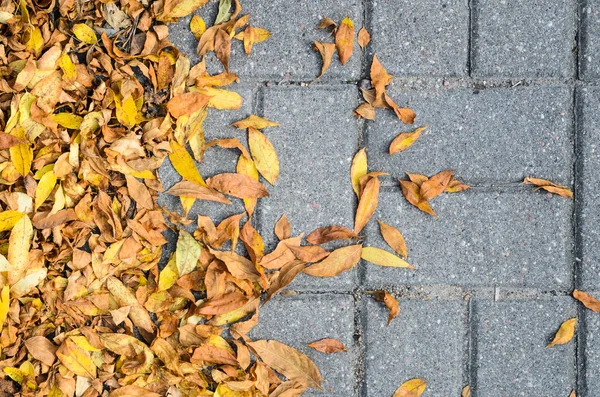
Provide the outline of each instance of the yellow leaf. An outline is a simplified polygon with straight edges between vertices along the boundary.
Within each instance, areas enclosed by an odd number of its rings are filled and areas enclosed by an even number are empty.
[[[5,285],[2,289],[1,293],[0,294],[0,331],[2,330],[8,314],[10,302],[10,295],[9,286]]]
[[[206,28],[205,21],[200,17],[198,15],[194,15],[191,19],[190,24],[190,30],[193,34],[198,41],[202,35],[206,30]]]
[[[97,43],[97,38],[96,34],[92,28],[85,24],[82,23],[74,25],[72,30],[77,39],[87,44],[93,45]]]
[[[70,113],[60,113],[52,115],[52,120],[61,126],[70,129],[79,129],[83,121],[83,117]]]
[[[342,21],[336,32],[335,39],[336,48],[342,65],[346,64],[352,54],[354,45],[354,23],[350,18],[346,17]]]
[[[208,0],[183,0],[181,1],[176,1],[170,2],[176,5],[169,10],[163,15],[158,18],[159,20],[164,21],[170,20],[176,18],[184,17],[190,14],[208,2]]]
[[[96,377],[96,366],[93,362],[89,353],[77,345],[68,337],[59,348],[56,353],[57,357],[66,368],[77,375],[93,379]]]
[[[174,256],[171,256],[167,264],[160,273],[159,278],[158,286],[160,291],[166,290],[173,286],[179,278],[179,274]]]
[[[35,196],[35,210],[37,210],[46,200],[50,195],[56,185],[57,179],[53,171],[49,171],[44,174],[41,178],[37,186]]]
[[[429,127],[426,126],[418,128],[411,132],[407,132],[399,134],[391,143],[389,149],[389,154],[394,154],[405,150],[409,147],[420,137],[421,133]]]
[[[206,186],[206,184],[195,165],[194,161],[186,149],[176,141],[172,140],[170,146],[172,151],[169,155],[169,158],[173,166],[176,170],[184,179],[202,186]]]
[[[400,386],[395,392],[393,397],[418,397],[422,395],[426,388],[426,382],[420,379],[412,379],[407,381]]]
[[[36,56],[40,55],[44,45],[44,41],[41,30],[37,27],[27,26],[25,28],[25,34],[24,36],[26,49],[31,52],[33,52]]]
[[[9,239],[8,256],[7,258],[11,266],[11,271],[8,272],[8,281],[11,286],[20,280],[25,274],[29,257],[29,251],[33,235],[33,228],[29,217],[24,216],[16,223],[11,232]]]
[[[253,160],[247,158],[240,154],[236,167],[236,172],[240,174],[248,176],[256,180],[259,180],[259,175]],[[249,217],[253,214],[258,201],[258,199],[254,198],[244,198],[243,202]]]
[[[280,170],[278,158],[274,147],[267,137],[255,128],[249,128],[248,132],[249,148],[256,167],[260,173],[271,185],[275,185]]]
[[[374,213],[377,207],[380,187],[380,183],[377,177],[372,177],[366,184],[361,194],[358,206],[356,211],[354,231],[355,233],[359,233],[366,225]]]
[[[176,267],[180,277],[185,275],[195,270],[201,254],[201,246],[186,230],[180,230],[176,248]]]
[[[68,54],[64,54],[59,58],[58,65],[63,72],[64,80],[71,83],[75,81],[77,77],[77,73],[75,64],[72,61]]]
[[[74,335],[76,336],[71,336],[69,337],[76,345],[89,352],[101,351],[102,350],[93,346],[92,346],[86,337],[82,335]]]
[[[352,163],[350,172],[351,176],[352,187],[354,191],[359,199],[361,195],[360,188],[360,178],[367,174],[368,170],[368,166],[366,150],[367,149],[363,148],[354,156]]]
[[[405,261],[401,258],[386,251],[378,248],[372,247],[363,248],[361,257],[364,260],[380,266],[415,269],[414,267]]]
[[[577,324],[577,318],[572,318],[562,323],[554,338],[546,347],[551,347],[556,345],[560,345],[568,343],[573,337],[575,332],[576,322]]]
[[[237,128],[242,129],[254,128],[260,130],[269,127],[276,127],[281,125],[279,123],[268,120],[268,119],[251,114],[250,116],[245,119],[239,121],[232,124],[232,126]]]
[[[203,88],[198,88],[198,92],[203,95],[210,97],[208,104],[209,107],[221,110],[233,110],[240,109],[243,103],[243,98],[236,92],[227,90],[210,87],[201,87]]]
[[[135,100],[131,96],[127,96],[123,101],[117,100],[115,102],[117,119],[124,125],[130,128],[137,124],[141,119]]]
[[[11,210],[7,210],[0,212],[0,232],[12,229],[18,221],[26,215],[22,212]]]
[[[14,146],[9,149],[10,155],[11,160],[16,170],[21,176],[25,176],[29,173],[31,166],[33,158],[33,151],[29,144],[19,144]]]

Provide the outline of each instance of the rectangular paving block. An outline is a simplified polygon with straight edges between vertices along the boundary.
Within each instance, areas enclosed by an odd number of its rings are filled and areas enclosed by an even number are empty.
[[[527,176],[547,178],[559,183],[570,184],[572,176],[572,90],[566,87],[545,86],[507,89],[503,88],[477,90],[459,88],[437,91],[402,91],[398,89],[389,90],[400,105],[412,108],[418,115],[414,126],[402,124],[392,112],[380,109],[374,122],[368,122],[367,135],[369,162],[371,170],[390,172],[393,177],[399,177],[403,171],[423,173],[431,175],[446,169],[454,169],[458,176],[471,183],[497,183],[520,182]],[[389,145],[399,133],[413,130],[416,126],[429,126],[416,143],[403,152],[389,155]]]
[[[472,65],[473,75],[480,77],[525,77],[568,78],[574,76],[574,53],[576,33],[576,2],[569,0],[524,1],[503,0],[474,0],[472,55]]]
[[[452,194],[443,194],[431,200],[431,206],[437,214],[438,219],[422,212],[407,202],[398,189],[382,192],[379,199],[379,206],[366,230],[366,245],[391,250],[381,236],[376,220],[381,220],[395,227],[403,233],[408,249],[408,262],[415,266],[415,270],[381,267],[366,262],[362,264],[364,271],[364,283],[369,287],[410,284],[444,284],[462,286],[487,286],[557,288],[567,289],[571,286],[572,250],[571,222],[572,200],[533,191],[532,187],[524,186],[506,191],[489,191],[474,189]]]
[[[371,23],[372,29],[371,34],[372,40],[371,49],[391,74],[399,76],[462,76],[466,74],[469,33],[469,8],[467,0],[422,0],[416,4],[409,0],[379,0],[373,2]]]
[[[587,0],[582,3],[580,10],[580,19],[581,17],[580,30],[579,67],[580,78],[584,80],[595,80],[600,78],[600,24],[598,24],[600,17],[600,0]]]
[[[583,309],[585,313],[584,316],[586,323],[586,329],[584,349],[585,355],[585,377],[587,393],[586,395],[590,397],[596,397],[600,396],[600,335],[598,331],[600,328],[600,315],[587,309]],[[596,289],[596,292],[590,291],[591,294],[596,297],[600,297],[600,291]]]
[[[475,310],[474,327],[476,342],[474,347],[476,359],[476,384],[472,385],[474,394],[478,396],[567,396],[576,386],[575,359],[575,340],[563,345],[546,348],[560,326],[566,320],[576,316],[575,302],[569,297],[554,297],[550,298],[524,301],[519,300],[489,301],[477,300],[474,305]]]
[[[384,305],[370,297],[365,297],[363,304],[366,326],[366,333],[364,337],[366,374],[366,396],[371,397],[392,396],[394,392],[401,384],[410,379],[421,378],[427,382],[426,395],[435,396],[459,396],[463,386],[463,371],[466,366],[465,336],[467,329],[462,301],[423,300],[399,299],[400,314],[387,326],[388,312]]]
[[[352,228],[354,215],[354,194],[352,190],[349,173],[352,158],[356,150],[358,138],[358,123],[352,113],[357,101],[356,88],[348,86],[332,87],[290,87],[266,89],[264,95],[264,116],[279,123],[280,127],[265,129],[264,133],[273,144],[279,157],[280,173],[276,186],[270,188],[270,196],[260,200],[257,210],[261,233],[268,247],[274,247],[276,240],[273,229],[279,218],[285,213],[290,222],[293,236],[302,233],[306,235],[318,227],[332,225],[342,225]],[[328,290],[338,289],[352,290],[355,280],[355,269],[338,277],[325,279],[302,275],[292,286]]]
[[[597,110],[600,97],[600,89],[596,87],[584,87],[578,93],[579,113],[580,152],[578,156],[583,159],[582,186],[580,200],[582,206],[579,229],[581,235],[582,251],[581,276],[582,288],[587,289],[596,288],[600,283],[600,230],[598,226],[600,221],[600,176],[598,170],[600,166],[600,137],[598,133],[600,126],[600,117]]]
[[[315,295],[305,294],[289,297],[278,296],[261,308],[259,315],[259,324],[250,332],[250,337],[254,339],[271,339],[279,341],[297,349],[312,359],[318,367],[323,378],[323,391],[310,389],[302,396],[334,396],[345,397],[354,395],[355,383],[355,362],[357,355],[357,349],[354,345],[354,301],[352,296],[327,294]],[[348,352],[329,354],[325,354],[308,347],[308,344],[325,338],[333,338],[339,340],[348,348]]]

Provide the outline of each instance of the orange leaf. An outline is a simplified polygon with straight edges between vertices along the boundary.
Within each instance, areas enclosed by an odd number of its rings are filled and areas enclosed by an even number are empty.
[[[361,195],[356,213],[354,231],[355,233],[359,233],[366,225],[374,213],[377,207],[380,187],[380,183],[377,177],[373,177],[367,182]]]
[[[384,303],[386,307],[389,311],[388,320],[388,326],[391,322],[400,312],[398,301],[389,293],[386,291],[382,290],[371,293],[376,299],[376,300]]]
[[[410,132],[401,133],[394,139],[390,145],[389,150],[389,154],[394,154],[405,150],[413,144],[420,137],[421,133],[429,127],[425,126],[426,127],[420,127]]]
[[[354,42],[354,35],[355,31],[353,22],[350,18],[346,17],[342,21],[340,25],[337,30],[335,37],[335,43],[338,54],[342,65],[346,64],[351,56],[353,52]]]
[[[546,347],[551,347],[568,343],[574,336],[575,328],[577,322],[577,318],[572,318],[562,323],[554,338]]]
[[[224,194],[239,198],[259,198],[269,196],[269,194],[265,186],[258,181],[246,175],[235,173],[224,173],[222,174],[218,174],[210,178],[206,181],[209,188],[216,190]]]
[[[305,269],[303,273],[318,277],[334,277],[346,271],[351,269],[359,262],[362,251],[362,244],[357,245],[353,245],[337,249],[321,262],[314,264]]]
[[[412,379],[402,384],[394,393],[393,397],[420,397],[426,389],[426,382],[420,379]]]
[[[358,43],[362,50],[363,49],[368,45],[371,40],[371,37],[369,33],[365,27],[363,27],[359,30],[358,37]]]
[[[376,115],[375,110],[375,109],[371,104],[367,103],[361,103],[354,111],[354,115],[359,119],[362,117],[369,120],[375,120]]]
[[[346,227],[335,225],[331,225],[333,226],[328,226],[319,228],[315,230],[308,235],[306,239],[309,243],[317,245],[326,243],[331,241],[340,240],[345,240],[354,239],[360,237],[355,233]]]
[[[445,170],[433,176],[423,183],[420,188],[420,194],[421,200],[428,201],[434,198],[440,194],[445,190],[449,183],[452,178],[453,170]]]
[[[585,292],[577,290],[573,290],[573,297],[581,302],[586,307],[591,310],[595,312],[600,312],[600,302],[595,298],[589,294]]]
[[[315,41],[314,40],[313,47],[315,50],[319,51],[323,61],[323,66],[322,64],[321,72],[316,79],[318,79],[323,76],[326,71],[328,70],[331,65],[333,55],[335,51],[335,44],[331,43],[327,43]]]
[[[308,346],[320,352],[327,354],[344,352],[348,351],[346,347],[343,343],[338,340],[330,338],[325,338],[308,344]]]
[[[404,239],[400,231],[392,226],[385,223],[379,220],[380,233],[388,245],[399,255],[405,258],[408,256],[407,247]]]

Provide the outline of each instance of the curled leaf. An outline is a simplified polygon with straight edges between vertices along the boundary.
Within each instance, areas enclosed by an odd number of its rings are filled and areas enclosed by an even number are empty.
[[[388,320],[388,326],[391,322],[400,312],[398,301],[388,292],[383,290],[381,291],[377,291],[372,293],[376,300],[384,303],[386,307],[389,311]]]
[[[322,58],[323,62],[319,76],[316,78],[318,79],[323,76],[326,71],[328,70],[331,65],[332,60],[335,49],[335,44],[322,42],[314,41],[313,48],[319,52]]]

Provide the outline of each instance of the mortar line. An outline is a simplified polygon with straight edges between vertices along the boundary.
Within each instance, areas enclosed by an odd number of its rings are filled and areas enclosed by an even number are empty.
[[[573,105],[572,109],[573,127],[573,153],[574,157],[573,166],[573,175],[574,181],[573,186],[574,198],[572,220],[572,228],[574,244],[572,278],[572,285],[573,289],[579,289],[581,284],[583,249],[581,231],[581,212],[583,208],[584,187],[582,179],[583,167],[584,168],[582,146],[581,123],[582,110],[578,88],[573,86]],[[578,304],[577,311],[578,325],[576,342],[576,358],[575,367],[577,389],[578,395],[585,395],[587,385],[585,377],[586,361],[585,353],[586,327],[584,310],[583,306]]]
[[[580,58],[582,53],[581,40],[581,27],[582,23],[581,19],[582,15],[581,3],[586,0],[573,0],[575,7],[575,41],[574,62],[574,77],[577,82],[580,78],[579,64],[580,66]]]
[[[252,108],[252,113],[256,115],[264,117],[264,85],[257,84],[255,93],[253,91]],[[255,223],[254,227],[258,230],[261,230],[262,223],[260,207],[262,206],[262,200],[259,200],[256,205],[254,210],[253,217],[255,219]]]
[[[469,385],[471,389],[471,397],[478,397],[477,382],[477,332],[476,309],[474,306],[472,295],[471,296],[468,303],[468,377]]]

